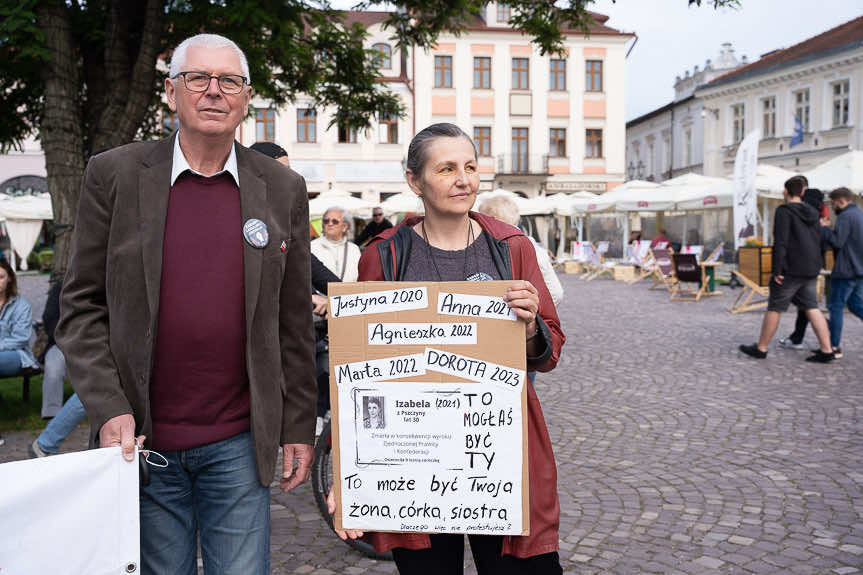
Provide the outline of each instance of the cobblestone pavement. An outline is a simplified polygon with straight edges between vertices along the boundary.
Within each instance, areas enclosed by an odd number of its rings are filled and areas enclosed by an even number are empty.
[[[561,558],[567,573],[759,573],[842,574],[863,572],[863,322],[846,319],[843,359],[826,366],[803,362],[806,353],[772,348],[766,361],[741,357],[735,347],[756,340],[762,314],[729,315],[725,310],[738,291],[694,303],[669,303],[666,292],[648,291],[646,281],[633,287],[603,278],[588,283],[563,275],[566,297],[560,309],[568,339],[561,362],[553,373],[541,375],[536,382],[558,459],[561,506]],[[393,564],[364,558],[329,534],[315,507],[310,487],[306,485],[287,495],[273,487],[272,544],[273,574],[395,574]],[[34,434],[16,434],[0,451],[0,462],[21,458]],[[785,314],[777,338],[791,332],[794,317]],[[85,432],[80,428],[69,442],[71,449],[84,446]],[[815,336],[810,332],[805,343],[815,346]],[[466,573],[475,573],[468,557]]]

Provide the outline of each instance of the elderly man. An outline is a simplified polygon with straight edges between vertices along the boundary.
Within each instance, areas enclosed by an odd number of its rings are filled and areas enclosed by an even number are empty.
[[[311,242],[311,253],[317,257],[324,265],[344,282],[353,282],[358,280],[358,266],[361,253],[357,245],[347,239],[347,235],[349,228],[349,217],[346,211],[340,207],[329,207],[323,216],[323,235]]]
[[[307,194],[303,179],[286,167],[235,143],[234,135],[248,108],[251,92],[246,57],[233,42],[220,36],[200,35],[185,40],[174,50],[165,87],[168,106],[179,115],[179,132],[165,140],[130,144],[92,157],[85,173],[68,270],[62,296],[57,339],[67,359],[71,378],[89,416],[92,446],[121,446],[125,457],[132,460],[135,444],[161,452],[169,462],[166,468],[150,467],[150,481],[140,491],[142,574],[194,574],[198,531],[205,573],[269,574],[269,492],[280,444],[283,450],[282,490],[292,490],[309,476],[314,436],[314,338],[311,314]]]

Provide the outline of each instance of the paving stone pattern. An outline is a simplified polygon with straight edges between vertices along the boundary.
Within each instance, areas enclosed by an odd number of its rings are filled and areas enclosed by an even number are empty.
[[[805,352],[771,348],[767,360],[754,360],[737,353],[736,346],[756,340],[761,318],[760,312],[733,316],[724,311],[738,292],[734,291],[696,303],[670,303],[666,292],[647,290],[647,281],[631,287],[602,277],[590,283],[562,275],[566,296],[560,310],[568,340],[559,368],[538,378],[537,385],[557,457],[561,506],[560,553],[565,572],[578,574],[699,573],[851,574],[863,571],[863,324],[855,318],[846,317],[843,359],[826,366],[805,363]],[[272,488],[272,574],[393,574],[394,565],[361,557],[330,534],[316,509],[309,484],[285,495],[274,484]],[[24,458],[32,434],[10,434],[0,452],[0,462]],[[82,427],[67,442],[67,449],[83,448],[87,435]],[[792,331],[794,315],[784,314],[777,338]],[[465,573],[476,573],[468,554]],[[810,330],[805,343],[816,345]]]

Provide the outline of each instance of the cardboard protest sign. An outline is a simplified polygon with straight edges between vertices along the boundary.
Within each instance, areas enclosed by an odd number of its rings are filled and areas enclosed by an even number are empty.
[[[502,299],[511,281],[486,282],[374,282],[330,284],[329,337],[334,487],[337,505],[334,521],[337,528],[370,531],[529,535],[525,328]]]

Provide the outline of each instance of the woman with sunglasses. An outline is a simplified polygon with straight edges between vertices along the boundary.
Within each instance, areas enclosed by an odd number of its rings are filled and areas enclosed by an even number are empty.
[[[310,246],[311,252],[318,259],[343,282],[352,282],[357,281],[360,256],[359,246],[348,240],[348,232],[350,228],[349,215],[342,207],[329,207],[323,216],[323,235],[312,241]]]
[[[479,185],[476,150],[470,137],[454,124],[434,124],[418,133],[409,146],[406,175],[408,185],[423,201],[426,216],[412,218],[374,238],[360,260],[359,281],[459,281],[516,280],[503,297],[525,325],[525,352],[528,371],[549,371],[555,367],[565,338],[549,293],[543,281],[532,243],[516,228],[472,210]],[[479,575],[539,574],[552,575],[562,573],[558,555],[559,505],[556,482],[556,468],[550,440],[538,398],[531,382],[528,386],[528,429],[530,524],[530,536],[469,535],[471,549]],[[371,533],[364,535],[380,553],[392,550],[400,575],[462,575],[464,560],[464,536],[449,534]],[[358,530],[338,533],[342,538],[362,536]],[[331,497],[331,512],[336,507]]]

